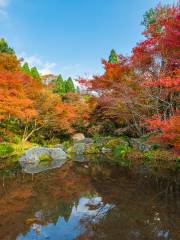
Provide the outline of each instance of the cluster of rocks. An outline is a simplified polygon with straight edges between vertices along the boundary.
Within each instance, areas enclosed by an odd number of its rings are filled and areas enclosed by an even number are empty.
[[[135,139],[131,139],[129,143],[121,138],[101,137],[96,140],[89,138],[87,138],[81,133],[76,134],[72,137],[73,141],[69,144],[58,144],[52,148],[41,147],[37,147],[27,150],[24,154],[20,159],[20,163],[24,169],[28,172],[38,172],[43,170],[41,169],[46,169],[50,168],[59,167],[63,165],[70,156],[76,161],[85,162],[87,159],[87,155],[97,154],[101,154],[110,153],[116,145],[122,145],[131,146],[131,147],[141,151],[147,151],[151,149],[151,145],[145,144],[140,141],[141,140]],[[50,160],[48,164],[39,164],[46,160]]]

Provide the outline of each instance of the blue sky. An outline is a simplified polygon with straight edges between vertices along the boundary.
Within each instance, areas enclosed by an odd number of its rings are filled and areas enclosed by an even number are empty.
[[[15,49],[18,55],[23,57],[32,65],[36,65],[42,73],[47,73],[49,72],[60,73],[66,78],[70,75],[74,78],[80,76],[89,76],[102,72],[101,58],[107,58],[111,49],[114,48],[118,53],[129,54],[133,46],[142,39],[141,33],[144,29],[140,24],[144,12],[150,8],[155,6],[160,2],[163,4],[177,3],[177,0],[84,0],[0,0],[0,37],[6,38],[11,46]]]

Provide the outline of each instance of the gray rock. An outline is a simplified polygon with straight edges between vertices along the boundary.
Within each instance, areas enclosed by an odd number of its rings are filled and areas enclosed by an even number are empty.
[[[64,148],[63,144],[57,144],[53,147],[56,148],[60,148],[64,150]]]
[[[73,147],[73,151],[78,155],[80,155],[84,154],[85,150],[86,150],[86,146],[88,146],[84,143],[75,143]]]
[[[24,161],[32,163],[41,161],[39,159],[39,157],[43,154],[45,154],[51,157],[52,159],[53,160],[66,159],[67,156],[65,152],[60,148],[50,148],[40,147],[36,147],[31,149],[30,149],[26,151],[22,157],[20,158],[20,162],[24,162]]]
[[[131,140],[130,138],[130,145],[135,149],[141,151],[147,151],[152,150],[152,145],[144,143],[139,139],[132,138]]]
[[[67,156],[65,152],[60,148],[50,148],[48,149],[49,151],[50,156],[53,160],[66,159],[67,157]]]
[[[67,157],[66,153],[60,148],[50,148],[40,147],[36,147],[26,151],[22,157],[19,160],[22,167],[25,172],[34,173],[53,168],[62,166],[66,161]],[[41,155],[46,155],[48,156],[53,160],[46,163],[41,162],[39,158],[40,158]]]

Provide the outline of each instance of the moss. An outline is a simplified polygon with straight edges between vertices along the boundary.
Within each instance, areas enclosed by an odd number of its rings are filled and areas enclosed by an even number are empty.
[[[75,148],[74,150],[73,146],[71,146],[67,148],[66,152],[69,154],[74,154],[75,152]]]
[[[41,162],[45,162],[43,161],[47,162],[52,161],[52,159],[50,155],[48,154],[41,154],[39,157],[39,159]]]

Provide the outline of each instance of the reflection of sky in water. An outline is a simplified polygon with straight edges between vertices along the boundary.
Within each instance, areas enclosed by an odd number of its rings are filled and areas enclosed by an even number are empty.
[[[28,232],[24,235],[20,234],[17,238],[17,240],[43,240],[47,239],[56,240],[60,239],[63,240],[73,240],[85,231],[84,227],[79,223],[82,218],[87,216],[91,218],[96,217],[96,222],[98,218],[99,215],[99,218],[103,217],[109,209],[113,207],[112,205],[108,204],[103,204],[101,197],[95,197],[90,199],[88,198],[82,197],[84,198],[81,198],[77,207],[77,209],[74,205],[69,219],[67,223],[61,215],[56,223],[57,224],[50,223],[44,226],[37,224],[32,224]],[[90,204],[94,206],[98,205],[98,207],[92,210],[91,211],[87,205],[88,204]]]

